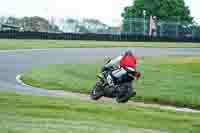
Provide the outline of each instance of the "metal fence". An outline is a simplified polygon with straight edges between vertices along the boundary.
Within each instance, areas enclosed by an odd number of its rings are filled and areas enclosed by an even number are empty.
[[[193,38],[200,38],[200,25],[194,24],[188,24],[187,22],[181,21],[165,21],[155,20],[155,29],[154,33],[150,33],[151,28],[150,27],[151,24],[150,19],[138,18],[131,18],[123,21],[122,28],[121,32],[129,33],[139,35],[145,35],[163,37],[182,38],[186,37]]]
[[[20,31],[16,31],[8,30],[10,28],[12,29],[13,26],[7,25],[4,31],[0,31],[0,38],[27,38],[50,39],[77,39],[102,40],[137,41],[146,41],[150,40],[157,41],[168,41],[166,40],[173,41],[177,40],[180,41],[198,41],[199,43],[200,37],[200,26],[196,24],[189,24],[183,21],[161,21],[156,19],[155,18],[152,25],[152,19],[145,17],[147,18],[131,18],[118,21],[116,26],[112,26],[103,23],[97,20],[86,19],[76,20],[65,18],[58,19],[52,18],[50,20],[41,22],[40,23],[36,21],[32,22],[28,21],[23,21],[23,25],[27,26],[28,28],[21,27],[20,20],[18,24]],[[0,29],[4,29],[1,26]]]

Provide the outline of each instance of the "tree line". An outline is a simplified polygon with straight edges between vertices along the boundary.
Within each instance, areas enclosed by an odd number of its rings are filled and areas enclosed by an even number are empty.
[[[48,19],[41,17],[36,16],[32,17],[28,17],[18,18],[10,16],[8,17],[3,16],[1,17],[0,18],[0,25],[7,25],[19,27],[20,31],[24,31],[41,32],[82,32],[86,33],[93,32],[101,32],[99,33],[106,32],[115,32],[119,31],[119,27],[116,27],[110,26],[104,23],[97,19],[83,19],[65,18],[59,19],[59,20],[53,17],[48,20]]]

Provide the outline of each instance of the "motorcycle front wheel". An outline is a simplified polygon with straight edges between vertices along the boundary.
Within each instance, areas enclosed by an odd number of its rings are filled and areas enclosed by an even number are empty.
[[[97,81],[93,88],[92,89],[90,93],[90,96],[92,100],[99,100],[103,95],[104,97],[104,94],[103,85],[101,81]]]

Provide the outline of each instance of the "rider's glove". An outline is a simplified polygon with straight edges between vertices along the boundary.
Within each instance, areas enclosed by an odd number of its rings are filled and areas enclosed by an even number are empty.
[[[140,72],[136,72],[135,76],[137,80],[138,79],[141,77],[141,73]]]

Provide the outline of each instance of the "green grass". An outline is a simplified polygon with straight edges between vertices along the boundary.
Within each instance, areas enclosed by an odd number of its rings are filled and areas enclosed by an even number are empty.
[[[137,96],[132,99],[135,101],[141,101],[172,105],[200,109],[200,81],[199,83],[200,75],[200,57],[174,56],[168,57],[147,57],[140,59],[140,63],[139,68],[143,75],[140,80],[135,82],[135,87],[137,91]],[[99,70],[101,65],[97,64],[80,64],[78,65],[50,65],[46,67],[41,68],[37,68],[25,73],[22,77],[22,80],[26,83],[34,86],[48,89],[53,90],[62,90],[76,92],[85,93],[89,93],[96,80],[96,76]]]
[[[200,48],[200,44],[198,43],[171,43],[147,42],[117,42],[99,41],[73,41],[55,40],[21,40],[9,39],[11,40],[5,39],[0,39],[0,50],[4,50],[23,49],[28,49],[47,48],[91,48],[102,47],[106,48],[113,47],[147,47],[170,48]]]
[[[101,132],[110,133],[131,133],[135,132],[140,133],[160,133],[164,132],[175,133],[200,133],[200,122],[199,113],[183,113],[150,108],[145,108],[131,107],[127,105],[103,103],[99,103],[88,101],[89,102],[79,100],[74,98],[64,98],[46,97],[16,94],[4,92],[0,92],[0,133],[52,133],[56,132],[63,133],[103,133]]]

